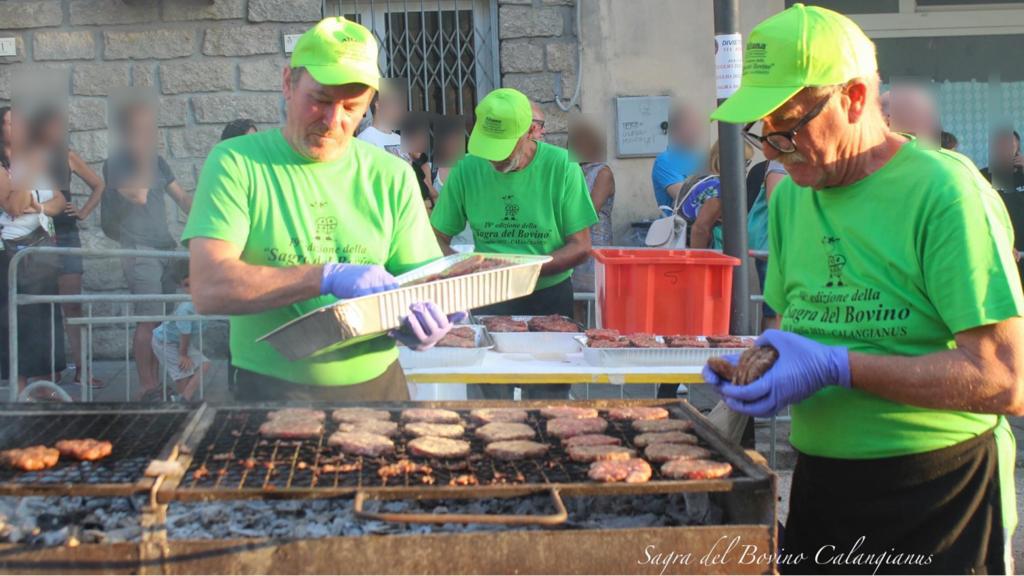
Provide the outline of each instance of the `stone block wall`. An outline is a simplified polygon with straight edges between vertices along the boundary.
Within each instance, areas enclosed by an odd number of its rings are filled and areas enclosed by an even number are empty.
[[[321,18],[321,0],[4,0],[0,2],[0,37],[16,38],[17,56],[0,58],[0,105],[10,103],[13,78],[42,69],[56,70],[65,84],[69,98],[70,146],[99,173],[108,152],[107,96],[117,88],[138,87],[151,93],[159,105],[160,149],[183,188],[192,193],[206,154],[218,140],[224,124],[238,117],[252,118],[264,129],[282,124],[284,107],[281,91],[281,70],[287,62],[283,35],[302,32]],[[90,260],[86,260],[85,292],[127,292],[119,259]],[[124,357],[124,328],[97,330],[95,341],[96,357]],[[98,210],[80,225],[84,247],[116,247],[100,232]],[[170,226],[175,237],[179,237],[186,217],[168,198]],[[73,203],[81,207],[90,191],[81,180],[72,178]],[[227,349],[221,329],[207,339],[214,352]]]
[[[499,20],[500,62],[502,86],[518,89],[543,107],[546,118],[546,139],[550,144],[565,145],[569,113],[561,110],[554,100],[558,93],[563,103],[568,103],[573,94],[577,79],[577,41],[575,29],[575,0],[499,0]]]

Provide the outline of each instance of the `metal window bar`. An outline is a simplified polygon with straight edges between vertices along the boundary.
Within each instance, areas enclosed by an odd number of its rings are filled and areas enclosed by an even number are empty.
[[[131,381],[129,328],[132,322],[160,322],[172,319],[172,315],[167,314],[166,303],[188,301],[192,298],[186,294],[101,294],[51,295],[19,294],[17,288],[19,263],[30,254],[49,254],[112,258],[131,256],[155,258],[188,259],[188,252],[148,250],[101,250],[80,248],[32,247],[21,250],[10,259],[8,271],[8,308],[9,400],[16,403],[19,398],[18,343],[18,307],[33,304],[46,304],[50,306],[51,342],[50,359],[51,373],[55,373],[55,362],[57,339],[56,333],[59,327],[55,327],[55,306],[68,303],[81,303],[87,306],[87,318],[68,318],[67,323],[72,326],[87,325],[87,333],[81,344],[82,358],[81,397],[83,401],[91,401],[93,393],[91,383],[95,367],[92,360],[93,344],[93,325],[102,323],[111,324],[124,322],[125,326],[126,400],[130,400]],[[127,313],[127,305],[141,302],[164,302],[164,314],[155,316],[134,316]],[[92,304],[102,302],[120,304],[124,317],[94,317]],[[204,320],[227,319],[223,316],[204,316]],[[55,383],[49,388],[63,392]],[[164,394],[166,400],[166,377],[164,383]],[[200,374],[201,391],[203,374]],[[203,343],[200,336],[200,351]]]

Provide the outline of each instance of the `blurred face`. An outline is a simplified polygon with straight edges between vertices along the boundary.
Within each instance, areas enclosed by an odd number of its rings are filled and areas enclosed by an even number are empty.
[[[11,110],[7,110],[0,119],[0,142],[11,144],[12,140],[12,114]]]
[[[157,135],[156,128],[156,118],[155,111],[148,107],[140,106],[134,109],[129,116],[126,138],[127,144],[132,151],[141,154],[148,153],[155,149]]]
[[[490,162],[495,170],[504,174],[510,173],[522,168],[525,163],[526,150],[527,144],[530,139],[528,132],[517,143],[509,157],[502,161],[498,162]]]
[[[840,146],[850,127],[840,91],[825,95],[804,89],[763,121],[763,134],[790,131],[795,127],[824,100],[826,101],[820,113],[801,128],[792,138],[796,150],[784,154],[769,145],[762,146],[766,159],[780,161],[785,167],[790,176],[797,185],[821,189],[828,185],[835,178],[837,165],[853,155],[852,151]]]
[[[252,134],[257,132],[257,129],[254,125],[253,127],[251,127],[244,133],[247,135]]]
[[[297,80],[292,78],[293,70],[285,67],[284,78],[284,93],[286,102],[287,116],[284,132],[286,138],[296,151],[308,158],[318,161],[330,161],[340,157],[346,148],[368,107],[373,95],[373,89],[363,84],[350,84],[335,86],[320,85],[307,71],[294,71],[300,76]]]
[[[532,121],[528,133],[529,138],[538,141],[543,140],[545,133],[545,125],[546,119],[543,110],[535,103],[531,103],[532,115]]]
[[[391,126],[396,126],[400,125],[404,118],[406,110],[406,105],[404,95],[394,92],[392,92],[380,97],[378,104],[378,112],[382,121]]]
[[[937,115],[934,102],[930,95],[925,89],[912,86],[905,86],[890,91],[889,114],[889,124],[892,130],[911,134],[918,137],[932,138],[936,137]]]
[[[994,138],[991,154],[994,163],[1008,163],[1012,161],[1019,149],[1019,144],[1011,133]]]

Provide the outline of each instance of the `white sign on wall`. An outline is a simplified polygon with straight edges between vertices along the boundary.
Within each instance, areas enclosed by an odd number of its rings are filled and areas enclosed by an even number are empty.
[[[741,33],[715,35],[715,54],[717,99],[729,98],[739,87],[743,68],[743,50]]]
[[[641,96],[639,97],[617,97],[615,101],[617,157],[640,157],[655,156],[666,149],[667,143],[667,121],[672,98],[668,96]]]

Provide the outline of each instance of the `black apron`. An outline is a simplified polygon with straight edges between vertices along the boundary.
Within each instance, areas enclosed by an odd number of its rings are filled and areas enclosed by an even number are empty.
[[[842,460],[799,454],[793,477],[790,510],[782,542],[780,570],[783,574],[872,574],[929,574],[1004,573],[1004,540],[996,446],[992,430],[975,438],[944,449],[913,455],[867,460]],[[790,562],[802,554],[801,562]]]

